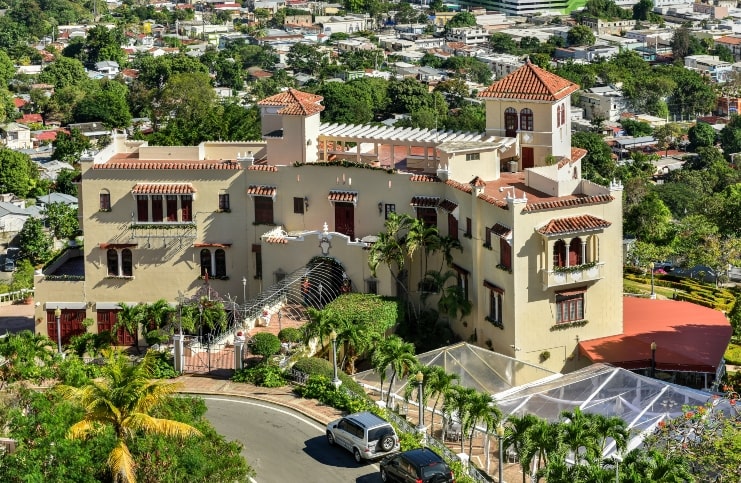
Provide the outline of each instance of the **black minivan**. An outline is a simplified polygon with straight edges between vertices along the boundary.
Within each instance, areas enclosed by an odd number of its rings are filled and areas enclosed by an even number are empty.
[[[412,483],[454,483],[455,479],[451,469],[440,456],[429,448],[418,448],[385,457],[380,464],[381,479],[385,482]]]

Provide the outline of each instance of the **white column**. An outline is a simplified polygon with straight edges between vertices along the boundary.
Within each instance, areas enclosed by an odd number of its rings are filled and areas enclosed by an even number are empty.
[[[569,267],[570,265],[569,255],[570,245],[570,241],[572,240],[565,241],[567,240],[564,240],[565,260],[565,267]]]
[[[122,253],[120,249],[116,249],[117,257],[117,275],[119,276],[123,275],[122,257]]]
[[[243,338],[240,341],[239,338],[235,338],[234,346],[235,350],[234,349],[235,365],[235,370],[240,370],[244,368],[244,348],[245,342]]]
[[[175,371],[180,373],[184,372],[184,336],[180,334],[173,335],[174,347],[174,367]]]
[[[586,239],[582,239],[581,242],[581,256],[582,264],[584,264],[588,262],[587,258],[586,257]]]
[[[211,259],[211,268],[210,272],[212,277],[215,277],[216,273],[215,266],[216,268],[215,254],[216,250],[209,250],[210,255]]]

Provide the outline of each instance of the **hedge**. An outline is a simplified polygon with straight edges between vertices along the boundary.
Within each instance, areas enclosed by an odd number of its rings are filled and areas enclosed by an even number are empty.
[[[315,357],[309,358],[305,357],[297,360],[293,367],[294,370],[300,371],[309,375],[322,375],[332,379],[333,375],[333,366],[328,360]],[[349,375],[338,369],[338,378],[342,381],[342,385],[351,391],[358,394],[365,395],[364,389],[354,380]]]

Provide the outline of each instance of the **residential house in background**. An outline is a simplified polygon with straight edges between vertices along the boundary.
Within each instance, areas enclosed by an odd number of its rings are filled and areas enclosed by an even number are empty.
[[[15,122],[12,122],[0,125],[0,142],[8,148],[16,150],[32,148],[31,132],[28,126]]]

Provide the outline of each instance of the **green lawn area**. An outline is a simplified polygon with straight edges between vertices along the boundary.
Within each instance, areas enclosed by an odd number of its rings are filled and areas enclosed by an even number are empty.
[[[727,364],[736,365],[741,366],[741,345],[732,343],[730,343],[725,353],[725,360]]]
[[[624,293],[641,294],[651,294],[651,287],[650,283],[644,284],[631,280],[623,279]],[[674,289],[666,287],[655,286],[653,291],[657,294],[672,299],[674,294]]]

